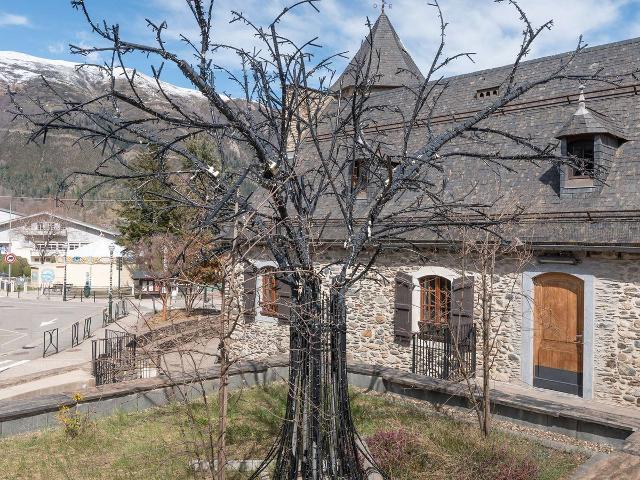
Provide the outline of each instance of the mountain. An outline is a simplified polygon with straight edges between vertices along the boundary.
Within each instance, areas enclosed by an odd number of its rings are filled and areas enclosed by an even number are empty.
[[[67,99],[79,101],[88,100],[107,91],[109,77],[98,68],[86,66],[80,68],[73,62],[40,58],[17,52],[0,51],[0,196],[7,195],[34,197],[47,197],[55,195],[60,181],[70,172],[76,169],[86,170],[97,164],[100,158],[100,152],[74,145],[76,138],[69,132],[49,133],[45,145],[28,143],[29,128],[22,121],[13,121],[8,88],[20,94],[38,98],[44,103],[54,103],[53,94],[43,87],[43,78]],[[179,87],[163,82],[161,87],[173,100],[194,110],[206,112],[209,107],[204,97],[197,91]],[[163,98],[153,78],[136,73],[136,84],[143,97],[155,102],[164,102]],[[86,208],[79,209],[76,216],[95,221],[98,212],[105,223],[113,223],[109,215],[103,216],[105,204],[92,204],[88,202]],[[40,202],[27,200],[17,203],[14,199],[14,207],[26,214],[42,208]],[[101,197],[117,194],[112,190],[96,193]],[[0,207],[7,203],[6,199],[0,197]],[[124,86],[126,81],[123,77],[116,80]]]

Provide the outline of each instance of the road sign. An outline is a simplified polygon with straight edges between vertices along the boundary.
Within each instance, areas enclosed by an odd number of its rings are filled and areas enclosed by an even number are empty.
[[[49,269],[46,269],[41,272],[40,277],[41,281],[47,283],[53,282],[55,278],[55,274],[53,270]]]
[[[5,263],[9,264],[13,264],[16,260],[16,258],[15,254],[11,253],[7,253],[4,257],[4,259]]]

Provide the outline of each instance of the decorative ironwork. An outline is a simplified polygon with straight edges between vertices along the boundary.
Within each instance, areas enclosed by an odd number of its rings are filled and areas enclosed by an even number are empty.
[[[274,468],[269,478],[280,479],[302,478],[365,479],[362,458],[366,458],[375,465],[367,451],[360,446],[351,415],[346,366],[346,312],[344,290],[332,291],[329,297],[319,297],[320,285],[316,278],[303,281],[300,288],[292,289],[293,304],[289,314],[290,332],[290,353],[289,390],[284,422],[278,440],[262,464],[251,476],[251,480],[260,478],[272,462]]]
[[[58,327],[53,329],[44,331],[43,334],[43,357],[50,355],[57,354],[59,350],[58,349]]]
[[[80,344],[79,335],[79,330],[80,324],[79,322],[75,322],[72,326],[71,333],[72,331],[72,338],[71,343],[72,347],[78,346]]]
[[[430,377],[448,380],[457,380],[467,377],[474,376],[476,365],[476,333],[474,325],[463,325],[453,328],[446,324],[422,324],[420,332],[413,335],[412,344],[412,372]]]

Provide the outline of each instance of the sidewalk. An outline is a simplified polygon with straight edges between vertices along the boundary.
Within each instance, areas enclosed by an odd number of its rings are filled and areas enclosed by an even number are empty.
[[[91,372],[92,349],[91,340],[104,337],[105,329],[123,331],[135,328],[138,320],[137,311],[104,328],[100,328],[94,331],[91,337],[79,345],[48,357],[35,359],[4,372],[0,381],[0,399],[66,391],[85,388],[96,385]]]
[[[153,311],[153,302],[149,299],[129,299],[132,303],[128,305],[129,315],[111,324],[105,328],[99,328],[92,332],[92,337],[77,346],[43,358],[36,358],[24,364],[16,366],[2,373],[0,377],[0,400],[10,398],[23,398],[53,393],[78,392],[95,385],[95,380],[92,374],[92,340],[104,338],[106,330],[126,331],[130,333],[138,333],[141,329],[146,331],[146,324],[140,320],[140,316]],[[196,335],[184,344],[172,345],[173,337],[169,336],[162,341],[166,343],[162,357],[162,369],[172,372],[184,372],[210,368],[216,363],[217,339],[207,338],[200,338]]]

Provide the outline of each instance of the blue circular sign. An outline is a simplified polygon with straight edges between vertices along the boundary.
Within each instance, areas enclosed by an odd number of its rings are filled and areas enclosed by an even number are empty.
[[[49,269],[46,269],[41,272],[40,277],[41,281],[44,282],[48,283],[53,282],[54,278],[55,280],[55,275],[54,271]]]

